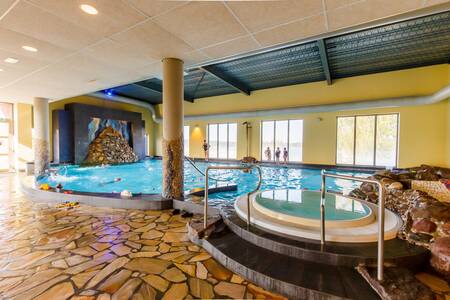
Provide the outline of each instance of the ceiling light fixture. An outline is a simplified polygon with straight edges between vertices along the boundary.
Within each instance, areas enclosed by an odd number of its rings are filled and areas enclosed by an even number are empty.
[[[14,64],[18,62],[19,60],[15,58],[9,57],[5,59],[4,58],[4,62]]]
[[[86,4],[81,4],[83,5],[80,5],[81,10],[82,10],[86,13],[92,15],[96,15],[98,14],[98,10],[94,7],[90,5]]]
[[[0,72],[2,72],[4,70],[0,68]]]
[[[38,49],[31,46],[23,45],[25,46],[22,46],[23,49],[27,51],[33,52],[37,52],[38,50]]]

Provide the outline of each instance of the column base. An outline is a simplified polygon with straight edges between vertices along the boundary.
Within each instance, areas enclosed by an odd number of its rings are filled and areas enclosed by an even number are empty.
[[[183,138],[182,136],[175,140],[170,140],[170,141],[163,139],[162,143],[163,169],[163,183],[162,196],[167,199],[184,199],[184,169]]]

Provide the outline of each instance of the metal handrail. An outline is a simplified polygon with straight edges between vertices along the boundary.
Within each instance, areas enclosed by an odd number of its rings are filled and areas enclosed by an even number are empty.
[[[200,169],[196,166],[194,161],[188,157],[186,156],[185,155],[185,159],[194,167],[196,171],[200,173],[202,176],[206,177],[206,174]],[[218,181],[223,182],[229,182],[230,180],[219,179],[211,177],[209,178],[213,180],[214,180],[218,182]]]
[[[323,245],[325,242],[325,204],[326,182],[326,177],[342,179],[362,182],[376,184],[378,187],[378,240],[377,263],[377,278],[379,281],[383,281],[384,249],[384,234],[385,212],[385,204],[384,189],[382,185],[379,181],[360,177],[356,177],[347,175],[341,175],[328,173],[323,169],[321,173],[322,178],[321,195],[320,207],[321,221],[321,228],[320,232],[321,236],[321,244]]]
[[[225,166],[208,166],[206,169],[205,181],[204,204],[204,229],[208,228],[207,227],[208,204],[208,176],[209,170],[215,169],[240,170],[247,170],[255,167],[258,171],[258,184],[256,188],[252,191],[247,194],[247,226],[250,226],[250,196],[257,192],[260,188],[262,183],[262,172],[260,167],[256,165],[237,165]]]

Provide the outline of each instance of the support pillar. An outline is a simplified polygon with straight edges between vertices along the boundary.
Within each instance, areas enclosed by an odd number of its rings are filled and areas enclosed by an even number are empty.
[[[183,130],[184,116],[183,103],[184,93],[183,70],[183,61],[175,58],[164,58],[163,61],[163,136],[162,145],[163,167],[163,185],[162,196],[167,199],[182,199],[184,194],[184,175],[183,164],[184,160],[183,141]]]
[[[34,126],[33,133],[32,146],[34,154],[34,172],[36,177],[44,174],[45,170],[49,167],[49,108],[48,99],[42,98],[34,98],[33,103],[33,110]]]

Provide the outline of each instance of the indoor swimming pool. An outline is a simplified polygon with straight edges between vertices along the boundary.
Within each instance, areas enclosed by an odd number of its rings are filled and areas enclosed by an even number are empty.
[[[82,192],[115,193],[119,193],[124,190],[128,190],[135,194],[141,193],[146,194],[159,194],[162,190],[162,161],[157,159],[148,159],[137,163],[105,166],[84,166],[72,165],[55,167],[49,174],[38,181],[39,184],[47,183],[51,186],[62,185],[64,189]],[[319,190],[321,183],[320,169],[304,168],[270,167],[261,167],[263,179],[262,184],[262,190],[289,189]],[[238,191],[214,194],[214,198],[225,199],[230,199],[254,189],[257,183],[257,173],[245,173],[241,171],[217,170],[211,170],[210,177],[228,181],[238,186]],[[204,178],[189,162],[185,161],[184,186],[186,192],[194,188],[204,187]],[[328,190],[347,192],[358,186],[357,182],[335,179],[327,179],[327,186]],[[371,175],[368,173],[343,171],[338,173],[365,177]],[[196,166],[201,170],[205,170],[209,163],[196,162]],[[218,183],[210,179],[210,186],[214,186]],[[338,172],[335,170],[327,170],[331,172]]]

